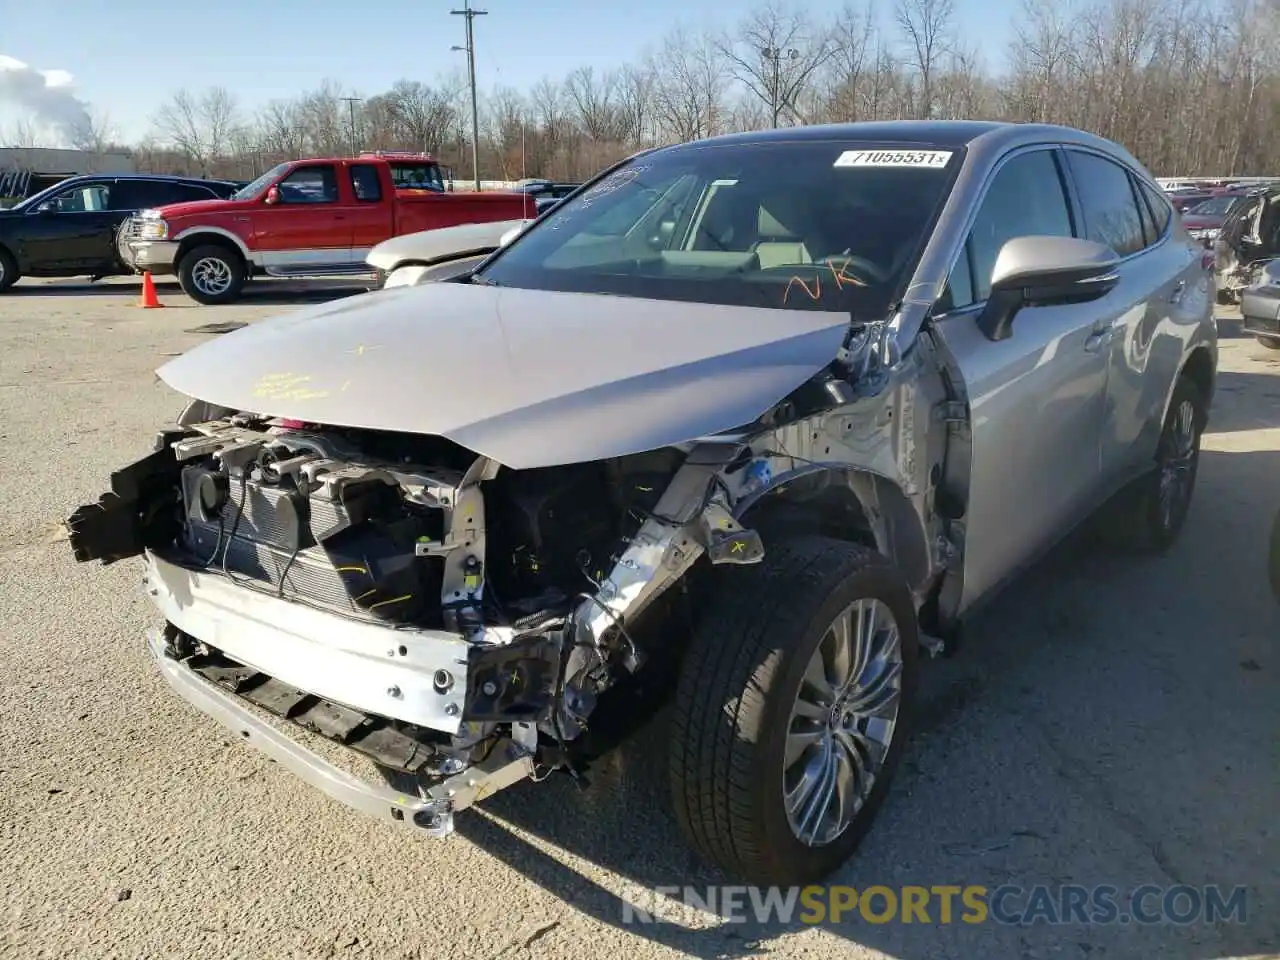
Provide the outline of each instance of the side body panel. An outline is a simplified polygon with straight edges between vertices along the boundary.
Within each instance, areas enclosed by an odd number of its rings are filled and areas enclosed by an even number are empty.
[[[1091,303],[1024,308],[1015,320],[1010,338],[991,342],[976,324],[986,299],[938,318],[935,327],[963,378],[969,405],[970,470],[967,508],[963,517],[964,587],[960,602],[963,609],[1000,584],[1009,572],[1026,563],[1073,524],[1099,488],[1108,360],[1103,344],[1106,329],[1123,312],[1118,304]],[[974,221],[993,184],[1011,161],[1054,156],[1056,151],[1039,148],[1011,151],[994,167],[984,189],[973,198]],[[1071,224],[1063,213],[1064,230]]]
[[[1007,341],[989,342],[972,325],[979,306],[946,312],[949,276],[964,251],[976,208],[997,169],[1012,152],[1030,147],[1079,148],[1099,152],[1150,183],[1150,174],[1122,146],[1066,126],[1008,125],[978,136],[969,143],[965,165],[891,323],[896,351],[914,350],[922,327],[928,324],[941,347],[954,392],[946,420],[953,421],[944,476],[948,503],[945,536],[954,550],[948,587],[939,598],[939,615],[950,622],[993,595],[1141,469],[1148,468],[1176,375],[1198,354],[1209,363],[1196,368],[1211,378],[1217,355],[1217,333],[1212,314],[1213,282],[1204,275],[1203,253],[1175,220],[1165,247],[1136,258],[1114,291],[1092,304],[1022,310]],[[1078,232],[1080,206],[1068,178]]]

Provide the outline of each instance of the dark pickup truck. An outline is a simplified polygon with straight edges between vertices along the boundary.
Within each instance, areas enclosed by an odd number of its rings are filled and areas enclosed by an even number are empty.
[[[234,182],[142,174],[76,176],[61,181],[6,210],[0,210],[0,292],[10,287],[22,276],[39,277],[111,276],[130,272],[118,257],[115,240],[120,225],[139,210],[168,203],[227,198],[238,188]]]

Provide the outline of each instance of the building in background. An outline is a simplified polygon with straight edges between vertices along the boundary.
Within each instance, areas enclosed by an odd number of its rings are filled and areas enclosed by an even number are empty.
[[[0,147],[0,207],[9,206],[67,177],[79,174],[114,173],[136,172],[135,161],[129,154],[46,148]]]

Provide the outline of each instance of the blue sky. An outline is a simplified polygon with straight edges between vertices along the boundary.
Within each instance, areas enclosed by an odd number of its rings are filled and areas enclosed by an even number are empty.
[[[361,94],[377,93],[399,78],[428,80],[465,64],[465,56],[448,48],[463,41],[463,18],[448,15],[462,0],[374,0],[361,3],[319,3],[314,0],[218,0],[212,5],[161,0],[120,0],[104,8],[87,0],[58,0],[57,21],[75,29],[55,29],[48,16],[52,6],[27,0],[0,0],[0,52],[42,70],[62,70],[73,74],[78,95],[108,115],[121,136],[134,140],[148,131],[150,115],[172,91],[184,86],[194,90],[218,84],[229,89],[250,110],[273,98],[292,96],[329,78]],[[639,3],[580,0],[473,0],[473,5],[490,13],[476,20],[477,80],[482,92],[502,83],[526,89],[544,75],[561,76],[583,63],[607,70],[655,46],[672,26],[728,28],[757,4],[747,0],[724,0],[715,7],[682,0],[645,0]],[[1017,0],[956,0],[958,26],[968,43],[978,43],[988,64],[1002,61]],[[804,5],[813,15],[826,15],[841,8],[845,0],[812,0]],[[890,21],[893,0],[871,0],[881,20]],[[16,117],[12,105],[0,102],[0,130]]]

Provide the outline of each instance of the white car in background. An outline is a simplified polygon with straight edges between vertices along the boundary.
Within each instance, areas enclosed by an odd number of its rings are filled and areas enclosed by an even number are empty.
[[[403,235],[389,239],[373,247],[365,261],[376,271],[378,288],[409,286],[442,279],[462,273],[473,267],[495,250],[511,242],[533,220],[519,219],[453,226]]]

